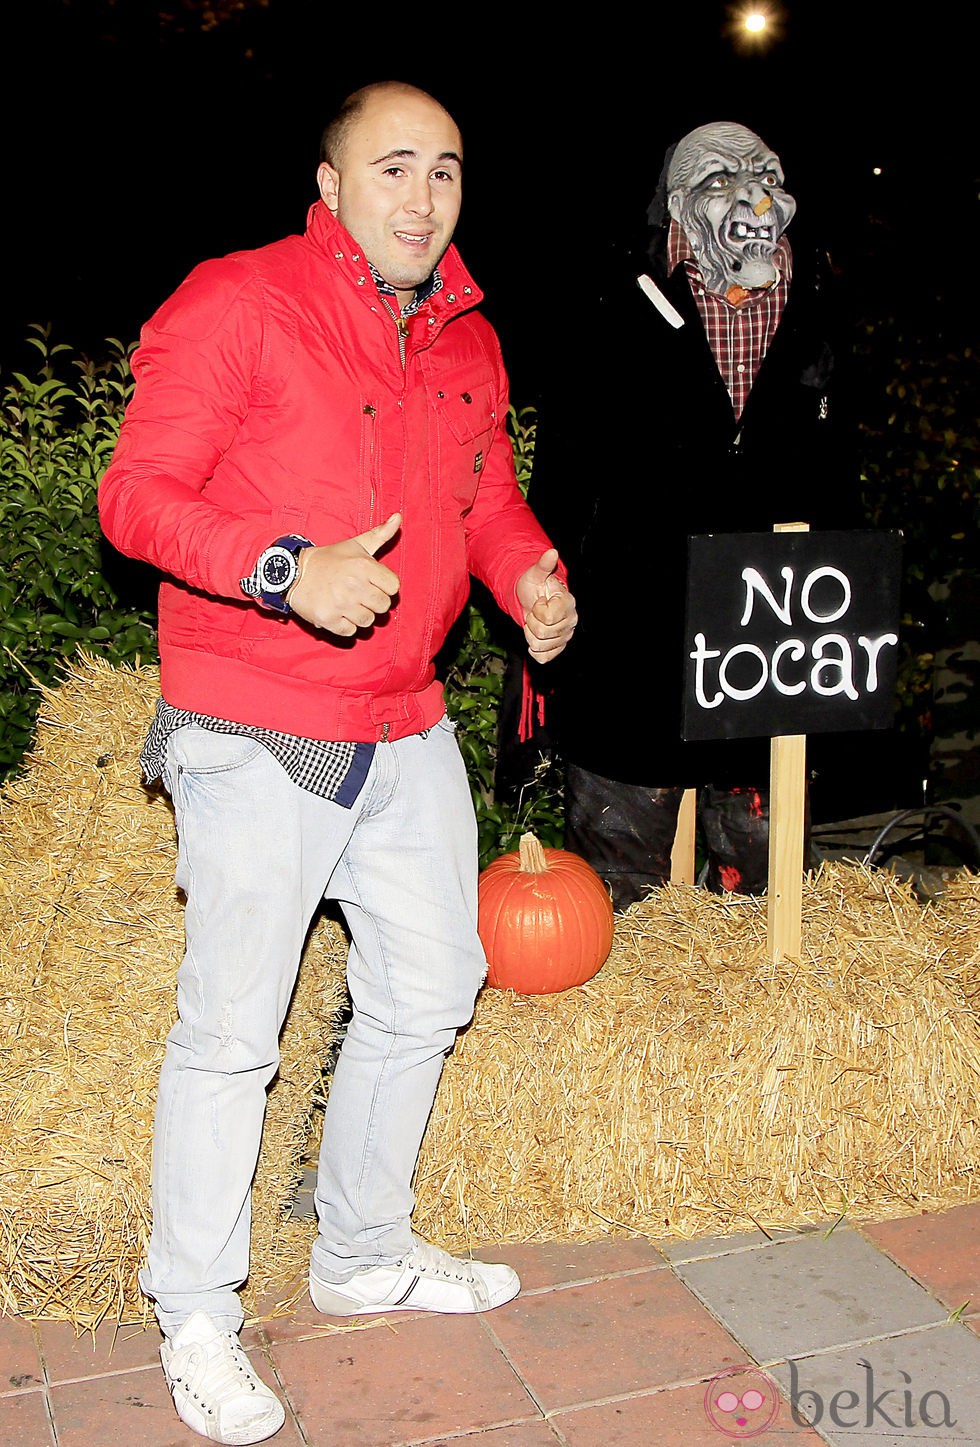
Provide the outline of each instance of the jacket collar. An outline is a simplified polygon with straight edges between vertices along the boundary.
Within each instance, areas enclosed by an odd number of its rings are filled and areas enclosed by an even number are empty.
[[[370,265],[354,239],[322,201],[317,201],[310,208],[307,219],[306,238],[320,251],[335,263],[347,282],[363,294],[367,303],[372,306],[376,305],[379,293],[373,279]],[[451,244],[439,263],[438,269],[443,285],[421,303],[415,315],[424,317],[427,331],[434,335],[453,317],[477,306],[483,300],[483,293],[467,270],[455,246]]]

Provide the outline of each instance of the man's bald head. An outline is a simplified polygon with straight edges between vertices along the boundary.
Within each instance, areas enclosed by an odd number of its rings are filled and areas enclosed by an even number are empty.
[[[370,83],[346,97],[335,116],[326,126],[321,137],[320,162],[326,162],[336,170],[342,169],[343,154],[350,132],[371,104],[381,100],[413,97],[426,100],[445,111],[438,101],[422,89],[403,81],[390,80]]]

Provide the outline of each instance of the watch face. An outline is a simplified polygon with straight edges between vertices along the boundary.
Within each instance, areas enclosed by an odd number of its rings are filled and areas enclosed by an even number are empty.
[[[263,561],[261,571],[262,586],[270,591],[278,591],[293,580],[297,571],[297,564],[293,555],[283,547],[269,551]]]

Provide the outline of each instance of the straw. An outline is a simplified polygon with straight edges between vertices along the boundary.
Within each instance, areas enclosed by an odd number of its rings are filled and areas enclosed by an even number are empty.
[[[485,988],[446,1065],[416,1176],[416,1231],[458,1252],[496,1241],[585,1240],[631,1232],[659,1238],[935,1211],[976,1197],[980,1088],[977,958],[980,947],[980,881],[964,871],[937,903],[923,907],[909,886],[884,870],[830,863],[804,884],[801,956],[774,965],[767,960],[765,901],[668,886],[617,918],[612,956],[592,982],[559,995],[527,997]],[[182,902],[173,883],[177,839],[167,797],[140,785],[137,758],[159,685],[155,669],[118,669],[81,655],[59,688],[45,690],[36,743],[25,774],[0,795],[0,1309],[95,1326],[102,1318],[135,1319],[145,1313],[136,1278],[147,1240],[152,1117],[163,1044],[174,1017],[174,978],[183,947]],[[346,942],[339,924],[322,917],[312,932],[283,1039],[255,1184],[249,1308],[282,1315],[302,1295],[315,1223],[288,1216],[304,1162],[315,1157],[328,1064],[337,1042]]]
[[[159,686],[155,669],[115,669],[82,656],[58,689],[45,690],[36,743],[24,776],[4,789],[0,801],[0,1310],[63,1318],[89,1328],[105,1317],[139,1316],[145,1311],[136,1280],[148,1233],[152,1118],[163,1045],[175,1015],[175,976],[183,948],[183,905],[173,882],[176,842],[172,811],[165,795],[142,788],[137,758]],[[285,1240],[279,1224],[299,1177],[308,1125],[321,1085],[320,1061],[328,1054],[342,1000],[345,943],[338,925],[322,919],[313,933],[282,1041],[282,1065],[270,1093],[265,1136],[255,1187],[253,1292],[282,1277],[278,1262]]]

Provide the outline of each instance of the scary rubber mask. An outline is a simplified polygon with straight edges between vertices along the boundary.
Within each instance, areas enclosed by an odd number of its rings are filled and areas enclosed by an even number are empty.
[[[669,214],[681,226],[693,251],[708,290],[724,295],[731,287],[750,289],[771,285],[778,277],[772,258],[779,239],[797,209],[794,199],[783,189],[784,177],[778,156],[747,128],[731,123],[713,123],[690,132],[678,144],[669,165],[667,183]]]

